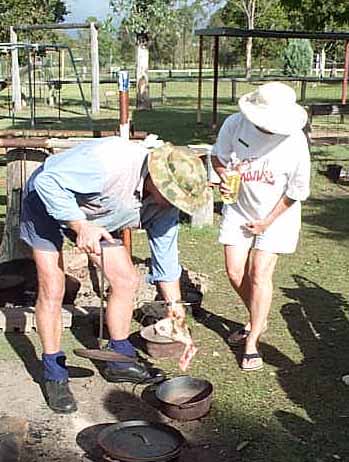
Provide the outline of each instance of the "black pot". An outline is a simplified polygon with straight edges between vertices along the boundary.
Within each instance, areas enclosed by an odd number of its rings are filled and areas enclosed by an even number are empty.
[[[160,404],[159,408],[164,414],[173,419],[181,421],[188,421],[200,418],[207,414],[211,405],[213,394],[213,387],[211,383],[206,380],[195,378],[188,376],[181,376],[167,380],[161,383],[156,390],[155,395]]]
[[[135,420],[129,420],[110,425],[100,432],[98,436],[98,444],[108,456],[121,462],[173,462],[177,461],[183,447],[185,440],[181,433],[177,430],[166,424]]]
[[[334,181],[338,181],[339,179],[342,168],[342,166],[338,164],[328,164],[327,167],[327,177],[332,180]]]

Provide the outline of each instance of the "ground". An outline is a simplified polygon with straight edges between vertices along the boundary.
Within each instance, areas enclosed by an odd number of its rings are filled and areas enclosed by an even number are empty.
[[[24,447],[22,459],[26,462],[43,461],[104,461],[95,448],[96,434],[105,424],[131,418],[164,421],[181,430],[188,441],[180,461],[257,462],[318,462],[349,461],[348,434],[349,407],[348,400],[349,387],[342,382],[342,376],[349,373],[348,233],[349,193],[348,182],[336,183],[326,175],[328,163],[338,163],[348,168],[348,146],[335,146],[336,156],[332,155],[331,145],[316,149],[312,158],[312,196],[304,203],[302,232],[297,253],[279,258],[274,280],[274,295],[268,332],[264,335],[260,346],[265,365],[264,370],[249,374],[240,371],[239,362],[241,351],[231,349],[227,343],[227,335],[246,321],[246,312],[241,302],[233,292],[225,275],[222,248],[217,242],[220,201],[215,199],[215,226],[196,229],[181,221],[179,241],[180,259],[184,266],[183,283],[191,288],[185,296],[200,297],[188,319],[199,351],[188,373],[193,376],[208,379],[214,386],[214,396],[210,412],[200,420],[182,424],[168,419],[142,398],[143,387],[109,385],[101,376],[97,365],[74,355],[73,349],[79,347],[91,348],[96,345],[96,324],[83,316],[64,331],[63,343],[71,370],[73,388],[79,401],[79,412],[71,416],[58,416],[47,408],[38,383],[40,348],[36,334],[3,333],[0,337],[1,378],[0,383],[0,424],[5,416],[25,420],[29,425],[28,440]],[[94,306],[98,311],[99,299],[92,287],[76,284],[83,276],[77,266],[70,269],[70,290],[66,302],[75,295],[81,304]],[[145,270],[148,256],[144,235],[136,233],[133,237],[135,263]],[[180,375],[176,360],[171,358],[153,361],[171,376]],[[33,303],[36,287],[32,284],[27,290],[23,302]],[[12,303],[8,292],[0,291],[1,306]],[[206,289],[201,297],[197,290],[203,281]],[[21,263],[14,273],[20,276],[25,267]],[[131,331],[139,330],[139,321],[135,318]],[[0,425],[0,441],[4,441],[4,430]],[[146,297],[154,295],[151,288]]]
[[[96,441],[98,433],[109,424],[125,420],[142,420],[167,423],[181,431],[187,442],[179,460],[183,462],[208,461],[213,457],[218,460],[215,449],[211,449],[204,432],[200,435],[201,421],[177,423],[168,418],[159,411],[154,400],[154,388],[127,384],[117,385],[107,383],[99,371],[103,364],[81,359],[68,352],[68,362],[76,366],[69,366],[72,390],[78,401],[79,412],[67,416],[57,415],[47,407],[40,385],[40,364],[38,359],[37,336],[33,330],[25,335],[19,332],[4,332],[6,339],[21,359],[0,360],[0,414],[3,419],[23,419],[25,423],[19,442],[23,446],[21,458],[12,460],[24,462],[55,461],[59,462],[92,461],[104,460],[101,450]],[[87,258],[69,248],[65,253],[68,282],[67,300],[85,308],[84,314],[74,315],[71,328],[64,331],[63,338],[69,338],[72,334],[82,345],[91,346],[96,341],[95,336],[98,331],[98,316],[100,300],[91,281],[91,270],[87,271]],[[7,270],[11,267],[12,275],[25,276],[25,283],[2,292],[2,302],[7,304],[11,310],[20,310],[20,306],[31,305],[35,297],[35,276],[35,270],[31,261],[26,260],[19,263],[5,265]],[[183,291],[187,299],[198,300],[202,297],[204,278],[190,272],[183,284]],[[137,296],[137,306],[145,307],[142,312],[149,316],[156,314],[156,303],[152,311],[146,302],[154,299],[156,295],[155,289],[143,282]],[[5,450],[0,438],[0,462],[9,462],[10,453]],[[146,271],[145,265],[141,264],[137,267],[142,276],[142,282]],[[11,280],[7,271],[2,280],[3,284]],[[1,443],[6,455],[1,459]]]

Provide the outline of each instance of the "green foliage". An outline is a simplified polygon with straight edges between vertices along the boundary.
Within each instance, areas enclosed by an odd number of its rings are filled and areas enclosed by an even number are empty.
[[[175,18],[175,13],[174,9],[176,2],[172,0],[153,0],[150,2],[147,0],[110,0],[110,4],[116,14],[120,15],[124,18],[123,22],[126,28],[132,33],[136,35],[150,35],[153,37],[162,30],[164,30],[172,24]]]
[[[9,42],[9,27],[22,24],[28,25],[35,24],[43,24],[61,22],[64,20],[64,16],[68,13],[64,1],[60,0],[0,0],[0,15],[1,19],[0,40],[2,42]],[[44,36],[44,33],[37,33],[32,35],[36,37]]]
[[[313,51],[309,39],[290,39],[288,45],[283,53],[284,67],[284,72],[286,75],[293,76],[307,75],[310,71],[312,66],[313,58]]]
[[[344,26],[348,26],[349,22],[349,4],[348,0],[338,0],[334,2],[326,0],[282,0],[283,4],[288,11],[292,26],[297,29],[313,31],[334,31],[339,29]]]
[[[268,0],[255,0],[255,5],[254,28],[270,30],[277,29],[287,29],[289,25],[288,17],[285,9],[279,0],[272,1]],[[210,23],[210,27],[232,27],[244,29],[248,27],[247,15],[245,10],[242,6],[242,2],[237,2],[232,0],[228,0],[223,8],[217,11],[212,17]],[[259,60],[261,68],[264,61],[279,55],[281,51],[282,44],[280,41],[268,39],[253,39],[253,54],[254,58]],[[231,39],[221,47],[221,62],[224,66],[224,61],[227,57],[231,56],[235,63],[243,60],[245,55],[245,50],[240,38]]]

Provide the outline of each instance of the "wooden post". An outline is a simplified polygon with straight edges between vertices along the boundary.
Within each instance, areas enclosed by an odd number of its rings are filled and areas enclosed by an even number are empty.
[[[28,247],[19,239],[21,206],[22,194],[26,181],[31,174],[45,159],[47,155],[44,151],[29,149],[15,149],[8,152],[7,157],[7,209],[5,226],[2,240],[0,248],[0,263],[20,259],[31,258],[31,249]]]
[[[196,227],[201,227],[207,225],[213,225],[214,219],[214,207],[213,188],[209,188],[209,200],[207,204],[199,209],[192,215],[191,220],[191,226]]]
[[[18,50],[15,46],[11,51],[12,67],[12,97],[13,109],[16,113],[22,109],[21,94],[20,75],[19,71]],[[17,34],[12,26],[10,28],[10,39],[12,44],[17,44]]]
[[[161,83],[161,100],[162,104],[166,103],[166,84],[167,84],[166,80],[163,80]]]
[[[92,98],[92,114],[99,113],[100,109],[99,86],[99,66],[98,43],[98,32],[96,27],[93,21],[90,25],[91,51],[91,58],[92,80],[91,96]]]
[[[237,82],[233,79],[231,80],[232,88],[232,103],[235,104],[237,103]]]
[[[214,222],[214,196],[213,189],[211,186],[209,189],[209,200],[204,206],[199,209],[197,209],[190,219],[191,226],[196,227],[200,227],[208,225],[211,226]],[[205,155],[201,155],[200,157],[205,167],[207,174],[207,178],[208,184],[211,180],[212,176],[211,168],[212,170],[211,157],[211,151],[207,151]]]

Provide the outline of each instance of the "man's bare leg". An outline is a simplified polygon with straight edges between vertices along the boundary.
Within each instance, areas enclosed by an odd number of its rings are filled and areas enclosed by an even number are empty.
[[[65,280],[62,254],[58,252],[51,252],[34,250],[33,255],[37,270],[38,284],[38,295],[35,308],[37,327],[43,350],[44,353],[51,354],[58,352],[61,347],[62,316],[61,311],[65,288]]]
[[[115,351],[131,357],[136,354],[134,348],[128,339],[130,332],[130,327],[135,300],[135,296],[139,283],[139,276],[127,251],[123,245],[118,247],[105,247],[103,251],[105,275],[110,284],[111,291],[107,301],[106,319],[110,337],[108,346]],[[109,381],[118,383],[123,382],[144,383],[149,384],[158,382],[164,380],[164,374],[161,370],[147,366],[148,365],[133,362],[127,363],[108,362],[103,374],[105,378]],[[91,256],[91,258],[99,267],[101,264],[101,259],[97,256]]]
[[[117,247],[107,247],[103,249],[104,255],[104,268],[105,276],[110,284],[110,292],[107,303],[106,316],[106,321],[111,339],[120,340],[126,339],[129,336],[136,291],[139,285],[139,276],[124,245]],[[90,255],[91,260],[100,267],[101,263],[100,256]]]
[[[61,349],[61,340],[62,322],[61,311],[65,288],[65,278],[63,266],[63,258],[61,252],[50,252],[37,250],[33,249],[33,256],[36,264],[38,281],[38,295],[35,310],[38,333],[42,344],[43,352],[42,358],[44,371],[43,372],[44,384],[47,403],[54,412],[65,414],[74,412],[78,409],[75,400],[69,388],[68,381],[68,373],[65,363],[65,356]]]

